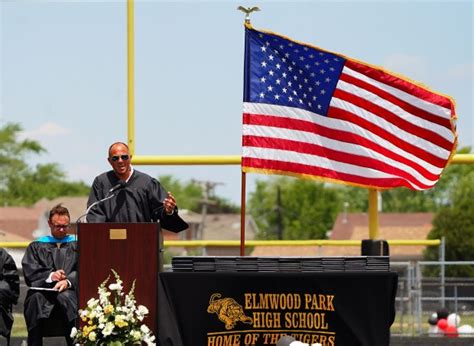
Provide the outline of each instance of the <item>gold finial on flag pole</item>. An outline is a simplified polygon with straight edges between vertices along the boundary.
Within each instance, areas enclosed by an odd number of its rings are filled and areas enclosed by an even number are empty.
[[[248,7],[238,6],[240,7],[236,8],[244,13],[245,13],[245,22],[246,24],[250,24],[250,13],[258,11],[260,11],[260,8],[256,6],[252,7]]]

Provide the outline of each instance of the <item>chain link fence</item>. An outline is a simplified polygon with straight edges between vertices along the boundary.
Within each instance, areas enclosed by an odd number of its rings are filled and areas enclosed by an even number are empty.
[[[465,324],[474,326],[474,278],[447,277],[443,274],[436,277],[427,277],[423,275],[425,268],[432,266],[438,267],[440,273],[444,273],[447,266],[474,265],[474,261],[411,261],[409,262],[391,262],[391,269],[398,272],[399,278],[396,302],[396,319],[391,329],[392,335],[409,336],[421,336],[429,333],[429,326],[428,321],[431,315],[441,308],[445,308],[451,313],[455,313],[461,317],[460,325]]]

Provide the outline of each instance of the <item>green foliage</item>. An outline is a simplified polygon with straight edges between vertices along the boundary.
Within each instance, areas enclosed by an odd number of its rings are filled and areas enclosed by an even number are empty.
[[[341,186],[338,188],[338,192],[343,205],[346,204],[348,212],[368,212],[368,190],[364,188],[349,186]]]
[[[37,165],[35,170],[29,170],[20,175],[15,175],[10,177],[7,183],[7,188],[3,196],[9,205],[31,205],[42,198],[46,198],[50,200],[60,196],[84,196],[88,194],[90,187],[82,182],[69,182],[65,180],[65,175],[56,163],[49,163],[51,164]]]
[[[180,182],[178,179],[174,178],[170,175],[164,175],[157,178],[160,182],[167,190],[171,192],[176,199],[178,205],[180,209],[186,209],[191,210],[195,212],[199,212],[200,208],[200,202],[202,194],[202,189],[200,185],[192,181],[184,183]]]
[[[18,135],[22,129],[19,124],[8,123],[1,128],[0,129],[0,188],[3,192],[11,176],[20,175],[29,169],[24,159],[28,154],[38,154],[44,152],[45,150],[38,142],[29,140],[18,140]]]
[[[396,189],[383,191],[381,195],[383,208],[383,212],[397,212],[401,213],[416,212],[430,212],[434,211],[439,207],[436,201],[437,191],[433,189],[426,191],[416,191],[405,188],[398,188]]]
[[[42,198],[53,199],[60,196],[80,196],[87,195],[90,187],[82,182],[68,182],[65,178],[65,174],[56,163],[40,164],[33,168],[29,167],[27,163],[27,157],[30,155],[37,155],[46,151],[38,142],[30,140],[19,140],[18,136],[22,129],[20,125],[16,124],[7,124],[0,129],[0,205],[21,206],[27,206],[33,204]]]
[[[452,203],[451,196],[451,192],[456,189],[460,179],[474,170],[474,165],[454,164],[456,165],[450,165],[444,170],[440,179],[434,188],[424,191],[416,191],[405,188],[399,188],[388,190],[384,190],[381,194],[382,208],[383,212],[397,212],[401,213],[416,212],[435,212],[445,205]],[[368,212],[368,194],[367,189],[355,187],[347,187],[345,186],[340,189],[340,194],[343,201],[348,203],[348,212]],[[469,147],[458,150],[457,154],[465,154],[471,152]]]
[[[231,202],[227,199],[216,195],[212,195],[210,198],[213,202],[214,203],[210,205],[208,209],[208,213],[210,214],[223,213],[240,213],[240,208]]]
[[[422,191],[415,191],[404,188],[400,188],[391,190],[387,190],[382,193],[383,209],[384,212],[435,212],[444,206],[453,203],[452,196],[452,192],[457,189],[461,178],[474,171],[474,165],[454,164],[450,164],[443,172],[441,177],[433,189]],[[470,152],[470,147],[458,149],[457,154],[466,154]]]
[[[277,239],[279,227],[284,229],[283,239],[324,239],[326,231],[332,229],[337,213],[342,210],[350,212],[368,212],[368,189],[348,186],[325,184],[308,180],[295,179],[286,177],[273,177],[268,180],[257,182],[256,189],[249,198],[249,210],[256,221],[260,231],[257,236],[262,239]],[[458,165],[447,166],[435,188],[425,191],[414,191],[404,188],[382,191],[383,212],[433,212],[440,211],[440,220],[447,211],[453,212],[450,208],[459,208],[460,198],[463,194],[463,184],[470,184],[465,182],[474,170],[474,165]],[[469,234],[469,229],[458,220],[452,222],[454,228],[455,222],[457,230],[449,230],[451,235],[456,234],[457,239],[462,239],[462,234]],[[281,208],[277,202],[277,191],[279,187],[281,192]],[[462,148],[457,153],[469,153],[471,148]],[[453,245],[465,253],[466,243],[461,246]],[[461,260],[464,255],[457,253],[452,257]],[[281,212],[281,222],[278,220],[280,210]],[[468,242],[472,249],[474,244]],[[457,212],[465,212],[465,208]],[[449,224],[447,219],[445,229]],[[439,238],[439,234],[432,237]],[[474,258],[473,252],[470,259]]]
[[[203,187],[197,182],[192,180],[184,183],[175,178],[170,175],[163,175],[158,178],[162,185],[175,196],[177,202],[180,209],[187,209],[196,212],[200,214],[203,200]],[[207,212],[208,214],[219,213],[235,213],[239,212],[239,207],[238,207],[226,199],[213,194],[208,197],[210,202]]]
[[[459,176],[456,180],[456,187],[452,189],[449,198],[449,204],[440,208],[433,221],[433,228],[428,237],[430,239],[438,239],[445,236],[446,246],[446,260],[451,261],[473,261],[474,255],[474,169],[472,171],[463,176]],[[474,277],[474,266],[448,266],[446,272],[447,276],[468,277]],[[426,260],[438,260],[438,249],[428,248],[423,255]],[[427,275],[436,275],[438,269],[428,268],[426,272]],[[460,172],[466,169],[460,168]]]
[[[301,180],[285,177],[275,177],[267,181],[257,181],[256,189],[249,198],[249,210],[256,221],[260,232],[257,236],[261,239],[277,239],[279,223],[283,229],[283,239],[325,239],[327,231],[331,229],[341,204],[338,190],[325,184],[311,180]],[[280,189],[280,203],[277,199],[278,189]],[[281,214],[281,223],[278,219]]]

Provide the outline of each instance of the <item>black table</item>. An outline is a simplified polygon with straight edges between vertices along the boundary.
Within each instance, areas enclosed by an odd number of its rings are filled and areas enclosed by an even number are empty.
[[[389,345],[390,335],[389,330],[395,315],[394,305],[398,278],[397,274],[392,272],[336,272],[314,273],[227,273],[223,272],[205,273],[173,273],[159,274],[158,320],[160,345],[204,346],[237,345],[275,345],[282,335],[291,335],[302,342],[310,344],[320,342],[323,346],[336,345],[358,346],[357,345],[378,346]]]

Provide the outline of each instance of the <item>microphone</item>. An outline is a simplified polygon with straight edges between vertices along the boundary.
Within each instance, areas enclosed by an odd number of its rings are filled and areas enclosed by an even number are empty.
[[[121,180],[117,183],[117,184],[110,189],[109,190],[107,196],[113,192],[117,190],[126,186],[128,184],[125,181]]]
[[[110,188],[106,196],[103,198],[91,204],[86,210],[86,212],[77,219],[76,223],[80,223],[82,218],[87,216],[91,209],[97,205],[103,202],[112,198],[116,195],[115,192],[120,189],[126,187],[127,183],[124,181],[120,180],[117,184]]]

